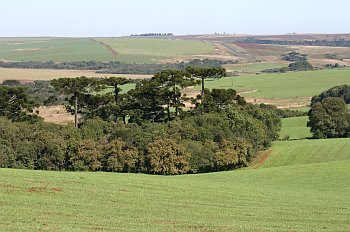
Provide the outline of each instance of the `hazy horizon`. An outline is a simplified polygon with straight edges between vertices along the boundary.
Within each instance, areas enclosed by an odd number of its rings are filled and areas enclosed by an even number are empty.
[[[316,0],[304,1],[300,0],[288,1],[268,0],[264,1],[250,0],[243,2],[223,0],[212,1],[186,0],[170,1],[153,0],[145,1],[140,0],[120,1],[104,0],[96,1],[86,1],[78,0],[73,2],[66,0],[55,1],[33,0],[25,2],[18,0],[2,3],[0,18],[1,22],[0,31],[0,37],[108,37],[127,36],[131,34],[154,33],[173,33],[177,35],[191,35],[220,33],[262,35],[297,33],[298,34],[350,34],[349,28],[344,26],[350,22],[350,18],[347,12],[350,6],[350,2],[343,0],[334,0],[331,5],[327,0]]]

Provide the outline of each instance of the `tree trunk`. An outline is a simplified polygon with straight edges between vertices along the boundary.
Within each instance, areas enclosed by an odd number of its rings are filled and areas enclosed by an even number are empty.
[[[119,91],[117,83],[114,87],[115,89],[114,88],[115,102],[117,106],[118,103]]]
[[[170,102],[168,102],[167,105],[167,111],[168,119],[170,122],[171,118],[170,107]]]
[[[205,85],[204,81],[204,77],[202,77],[201,86],[202,84],[201,93],[201,104],[205,103],[204,102],[205,94],[204,93]]]
[[[175,108],[175,117],[179,116],[178,115],[178,107],[177,103],[176,90],[176,82],[174,82],[173,91],[173,101]]]
[[[78,96],[75,95],[74,100],[74,110],[75,124],[75,128],[78,128]]]

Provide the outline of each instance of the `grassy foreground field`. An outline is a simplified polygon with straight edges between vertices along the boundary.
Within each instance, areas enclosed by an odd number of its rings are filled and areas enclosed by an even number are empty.
[[[350,192],[349,177],[350,160],[345,161],[285,167],[254,169],[210,174],[175,176],[155,176],[128,174],[102,173],[78,173],[33,171],[0,169],[0,227],[5,231],[23,230],[30,231],[37,230],[54,231],[113,230],[126,231],[253,231],[350,231]]]

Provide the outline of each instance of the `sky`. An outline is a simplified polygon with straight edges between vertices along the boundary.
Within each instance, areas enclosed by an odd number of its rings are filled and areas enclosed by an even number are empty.
[[[215,0],[0,0],[0,37],[33,36],[70,36],[75,37],[102,36],[120,36],[152,32],[162,33],[169,32],[179,35],[194,34],[230,33],[243,34],[271,34],[300,33],[350,33],[350,0]]]

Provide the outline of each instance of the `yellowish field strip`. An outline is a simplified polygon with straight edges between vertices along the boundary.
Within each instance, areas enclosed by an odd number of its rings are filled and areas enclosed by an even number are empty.
[[[97,74],[92,70],[58,70],[36,69],[20,69],[4,68],[0,68],[0,82],[4,80],[12,79],[33,81],[34,80],[50,80],[63,77],[71,77],[71,78],[80,76],[95,77],[121,76],[132,79],[139,79],[150,78],[152,75],[145,75],[123,74]]]

